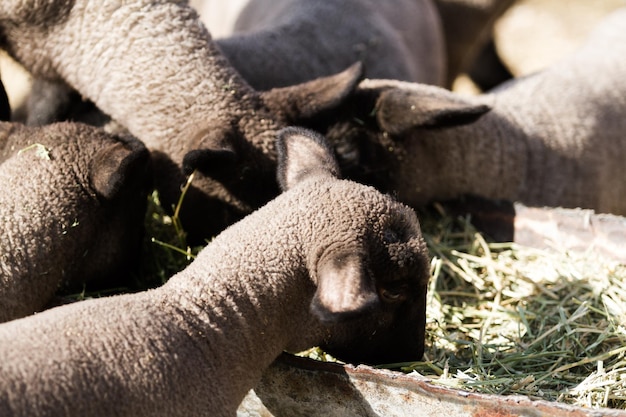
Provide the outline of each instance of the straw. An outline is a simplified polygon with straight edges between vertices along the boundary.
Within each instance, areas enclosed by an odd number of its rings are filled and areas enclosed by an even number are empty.
[[[470,391],[495,394],[521,394],[533,397],[593,407],[626,408],[626,266],[590,255],[546,252],[510,244],[491,244],[472,227],[468,219],[439,218],[436,223],[424,227],[426,240],[433,256],[431,266],[432,277],[428,296],[427,319],[427,344],[424,362],[395,365],[405,372],[418,372],[429,377],[433,382]]]

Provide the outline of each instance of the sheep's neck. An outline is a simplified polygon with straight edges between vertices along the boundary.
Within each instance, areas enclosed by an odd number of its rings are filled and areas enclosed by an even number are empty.
[[[499,129],[495,121],[488,119],[494,115],[485,115],[481,120],[468,126],[440,129],[417,129],[391,149],[390,168],[390,191],[396,192],[400,200],[410,205],[419,206],[434,201],[453,199],[469,194],[479,195],[490,198],[512,198],[520,187],[524,173],[524,161],[517,160],[513,163],[503,164],[504,154],[512,152],[525,156],[525,142],[514,135],[494,133]]]
[[[588,53],[575,56],[555,67],[542,73],[520,80],[497,94],[499,104],[492,118],[494,130],[505,123],[511,125],[497,136],[497,140],[506,144],[501,161],[516,161],[519,170],[515,172],[522,180],[510,197],[530,205],[542,205],[592,208],[604,212],[625,213],[621,197],[626,190],[625,182],[612,180],[621,170],[618,163],[626,157],[626,143],[623,139],[622,115],[626,106],[622,77],[624,65],[620,64],[621,54],[608,55],[609,63],[585,58]],[[597,73],[602,73],[603,77],[598,78]],[[599,66],[594,69],[591,63]]]
[[[6,37],[17,58],[36,75],[46,79],[62,78],[127,128],[151,149],[161,149],[178,156],[176,144],[190,140],[186,135],[192,126],[201,127],[227,125],[238,118],[237,111],[254,111],[256,93],[229,64],[191,8],[174,2],[158,2],[149,6],[144,2],[105,2],[87,1],[73,4],[69,15],[51,28],[41,28],[34,24],[11,28]],[[32,50],[46,50],[48,54],[44,59],[41,54],[33,55]],[[172,145],[172,150],[163,148]]]
[[[600,192],[601,177],[597,167],[606,164],[602,159],[611,160],[597,138],[618,136],[609,132],[609,122],[597,123],[598,104],[593,102],[593,87],[574,80],[584,80],[580,74],[572,74],[569,83],[556,88],[555,77],[547,73],[519,81],[511,87],[495,94],[494,107],[490,112],[471,124],[447,129],[417,130],[406,140],[409,163],[398,163],[401,174],[397,178],[413,178],[413,183],[400,183],[408,199],[415,198],[420,203],[427,202],[419,199],[424,195],[430,200],[450,199],[469,194],[492,198],[523,202],[530,205],[552,205],[598,207],[599,200],[595,198]],[[619,96],[608,102],[618,109]],[[604,109],[600,113],[609,114],[616,110]],[[562,82],[565,74],[561,70],[558,80]],[[614,147],[612,152],[621,153],[620,147]]]
[[[503,199],[541,205],[559,201],[563,203],[577,198],[576,190],[568,191],[572,195],[568,196],[564,186],[566,182],[564,175],[580,184],[585,182],[580,163],[573,154],[569,155],[568,146],[572,146],[575,137],[562,131],[562,120],[555,120],[550,108],[542,108],[546,103],[536,96],[533,112],[529,112],[522,98],[518,97],[513,100],[496,97],[494,109],[477,121],[468,125],[432,131],[425,130],[416,133],[414,140],[420,145],[411,150],[419,160],[412,165],[423,166],[421,175],[427,190],[425,194],[435,200],[444,200],[470,194],[496,199]],[[561,143],[559,139],[565,137],[565,142]]]
[[[294,259],[294,255],[272,250],[271,245],[248,244],[230,237],[211,244],[189,268],[170,280],[163,289],[169,298],[174,292],[181,296],[176,302],[178,308],[184,311],[190,334],[194,332],[205,335],[199,340],[193,340],[194,344],[202,343],[206,361],[214,380],[234,382],[232,386],[223,385],[232,404],[237,406],[247,391],[256,385],[263,371],[290,343],[294,336],[307,331],[308,307],[314,291],[313,285],[303,267],[304,259]],[[219,245],[227,239],[238,242],[241,246]],[[272,243],[272,236],[265,236]]]
[[[509,119],[503,117],[498,108],[498,101],[496,97],[494,110],[472,124],[456,128],[455,138],[459,159],[456,171],[458,175],[451,188],[458,187],[456,193],[460,195],[472,194],[497,199],[518,200],[525,186],[528,166],[528,144],[524,132],[520,130],[516,124],[509,123]]]

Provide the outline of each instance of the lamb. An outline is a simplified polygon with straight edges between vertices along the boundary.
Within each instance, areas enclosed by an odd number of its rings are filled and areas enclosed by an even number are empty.
[[[257,384],[264,369],[285,349],[295,351],[318,344],[347,360],[373,362],[419,359],[423,352],[426,289],[429,276],[428,256],[414,211],[370,187],[336,178],[338,168],[329,148],[318,134],[290,127],[279,134],[279,182],[288,191],[217,236],[190,265],[159,288],[144,292],[84,301],[0,325],[0,414],[15,416],[232,416],[247,392]]]
[[[455,94],[438,87],[392,81],[368,80],[361,83],[353,98],[337,111],[335,120],[312,126],[326,133],[340,155],[342,170],[346,177],[374,185],[384,191],[395,193],[399,200],[414,207],[433,201],[457,198],[468,193],[488,198],[518,201],[531,206],[555,206],[588,208],[607,213],[626,214],[626,184],[622,170],[622,161],[626,160],[626,79],[626,31],[626,9],[620,9],[599,25],[583,47],[573,55],[543,72],[509,82],[489,94],[474,97]]]
[[[298,0],[249,0],[236,19],[233,35],[216,40],[219,47],[232,64],[254,88],[261,90],[284,86],[293,85],[339,72],[357,61],[363,62],[366,76],[372,78],[386,78],[440,85],[445,81],[444,43],[440,20],[432,0],[392,0],[384,2],[373,0],[329,0],[322,2],[313,2]]]
[[[59,287],[82,284],[88,279],[92,282],[111,281],[127,273],[137,261],[142,237],[142,228],[150,182],[150,164],[148,150],[136,140],[113,137],[93,127],[69,123],[61,123],[39,128],[31,128],[15,123],[0,122],[0,284],[0,322],[22,317],[44,309]]]
[[[182,160],[190,151],[203,150],[207,152],[196,152],[188,159],[195,164],[186,173],[196,169],[202,174],[203,168],[222,167],[237,178],[258,167],[268,166],[275,153],[273,136],[284,125],[268,108],[291,112],[309,112],[308,100],[318,95],[328,99],[322,108],[334,108],[344,95],[350,93],[357,81],[344,77],[331,83],[329,88],[333,91],[294,87],[277,93],[282,102],[270,103],[273,96],[264,95],[251,88],[232,67],[221,53],[198,18],[197,13],[183,1],[167,0],[108,0],[104,1],[74,0],[56,0],[44,2],[10,0],[0,3],[1,47],[36,77],[51,82],[66,83],[127,129],[152,151],[156,175],[155,184],[167,209],[177,202],[186,179]],[[209,235],[240,217],[237,200],[226,211],[219,203],[207,198],[202,211],[183,216],[183,224],[207,226]],[[248,149],[252,141],[262,141],[270,146],[249,150],[255,158],[236,164],[233,150]],[[258,189],[255,176],[244,181],[240,188],[248,191]],[[270,193],[277,195],[278,188],[268,167],[266,182],[274,184]],[[194,186],[204,186],[199,179]],[[204,190],[196,190],[196,195],[202,195]],[[214,187],[224,187],[223,181]]]

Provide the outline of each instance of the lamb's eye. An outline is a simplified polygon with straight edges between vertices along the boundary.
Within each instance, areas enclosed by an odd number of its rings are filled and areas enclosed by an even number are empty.
[[[247,179],[247,178],[252,171],[252,169],[248,166],[243,166],[240,170],[239,174],[240,180],[242,180]]]
[[[400,289],[390,289],[382,288],[379,290],[379,294],[382,300],[387,303],[398,303],[406,300],[406,296],[405,292]]]
[[[390,229],[388,229],[383,232],[383,237],[384,241],[386,244],[395,243],[399,242],[400,240],[398,233]]]

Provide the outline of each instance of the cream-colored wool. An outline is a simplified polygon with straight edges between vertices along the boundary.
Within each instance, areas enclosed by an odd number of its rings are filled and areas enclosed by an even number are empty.
[[[349,360],[370,362],[420,359],[423,351],[426,295],[429,261],[414,211],[370,187],[335,178],[336,164],[322,138],[304,130],[290,129],[281,133],[279,177],[289,190],[216,237],[187,268],[170,279],[163,287],[141,293],[85,301],[52,309],[35,316],[0,325],[0,415],[17,416],[232,416],[249,389],[255,386],[264,370],[285,349],[297,350],[319,344]]]
[[[44,308],[61,285],[79,285],[87,281],[114,281],[129,272],[138,259],[143,227],[143,221],[150,181],[149,153],[138,140],[124,140],[107,134],[96,128],[77,124],[61,123],[39,128],[29,128],[19,124],[0,122],[0,183],[4,189],[0,196],[0,322],[22,317]]]

